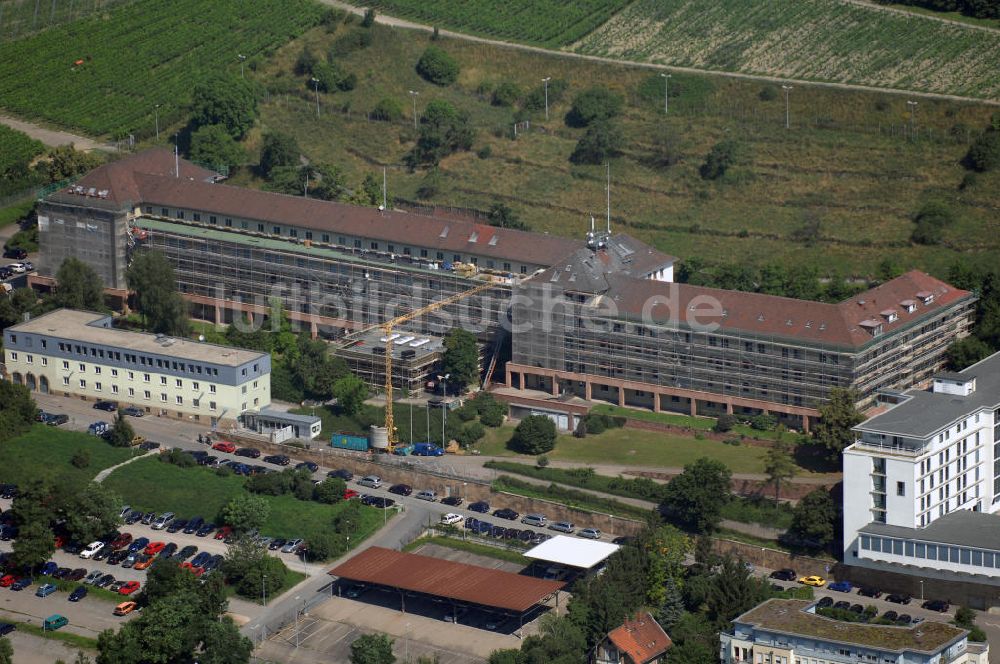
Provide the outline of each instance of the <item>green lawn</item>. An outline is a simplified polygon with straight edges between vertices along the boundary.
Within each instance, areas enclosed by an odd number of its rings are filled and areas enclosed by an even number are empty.
[[[23,219],[31,212],[35,204],[35,199],[32,197],[20,202],[9,206],[0,210],[0,228]]]
[[[36,423],[26,434],[0,444],[0,482],[23,482],[30,478],[44,478],[53,479],[67,476],[80,479],[91,479],[101,470],[128,460],[135,452],[131,449],[115,448],[100,438],[82,433]],[[87,450],[92,460],[87,468],[78,469],[69,462],[78,450]]]
[[[493,482],[493,489],[526,497],[547,500],[574,508],[625,518],[640,520],[647,518],[651,510],[623,503],[617,500],[598,496],[582,491],[553,484],[547,486],[532,484],[510,476],[502,475]]]
[[[457,550],[527,566],[531,561],[518,552],[504,548],[487,545],[465,539],[461,539],[442,535],[425,537],[416,540],[405,546],[403,550],[408,552],[416,550],[425,544],[433,544]]]
[[[607,464],[648,467],[652,468],[681,467],[702,457],[720,460],[735,472],[750,473],[764,473],[765,448],[742,445],[736,446],[713,440],[699,440],[693,437],[673,436],[665,434],[631,429],[613,429],[600,434],[580,439],[568,434],[558,436],[555,450],[547,455],[552,460],[572,461],[587,464]],[[517,454],[506,448],[506,442],[513,431],[513,426],[507,426],[493,432],[475,447],[483,455],[520,457],[525,460],[534,458]]]
[[[673,413],[655,413],[647,410],[633,409],[606,404],[601,404],[593,407],[592,412],[679,427],[683,427],[703,431],[711,431],[716,423],[716,418],[701,416],[690,416]],[[782,438],[788,441],[795,439],[796,435],[786,431],[770,430],[759,430],[745,424],[736,424],[729,433],[736,438],[741,436],[766,440],[774,440]]]
[[[211,470],[199,467],[183,468],[150,458],[138,461],[127,468],[110,474],[105,483],[121,495],[127,503],[136,508],[158,512],[171,511],[183,517],[202,516],[209,520],[216,519],[223,506],[244,491],[244,477],[232,475],[221,477]],[[346,503],[328,505],[310,501],[301,501],[289,495],[265,497],[271,507],[270,516],[262,530],[266,535],[276,537],[300,537],[308,539],[312,534],[332,529],[332,521]],[[379,509],[362,506],[362,521],[352,538],[352,547],[362,541],[382,525],[384,517]]]

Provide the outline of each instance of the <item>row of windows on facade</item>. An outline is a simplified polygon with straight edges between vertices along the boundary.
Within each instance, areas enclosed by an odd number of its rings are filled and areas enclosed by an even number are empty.
[[[121,361],[139,365],[183,371],[194,374],[194,373],[218,376],[218,369],[213,367],[190,364],[128,353],[97,348],[62,342],[58,342],[58,349],[63,352],[84,356]],[[39,340],[42,350],[48,349],[48,340],[43,338]],[[26,346],[31,347],[34,339],[30,336],[26,336],[24,340]],[[10,343],[17,344],[17,334],[10,334]],[[258,370],[258,365],[254,364],[254,372]],[[246,375],[245,368],[242,375]]]
[[[375,251],[385,251],[389,253],[397,253],[397,246],[392,243],[387,243],[383,246],[379,241],[369,241],[369,249]],[[298,239],[299,235],[299,228],[287,227],[287,237]],[[364,249],[364,240],[353,238],[352,242],[354,249]],[[332,239],[330,234],[321,233],[319,242],[330,244]],[[314,241],[314,232],[309,230],[303,230],[303,239]],[[283,235],[281,226],[271,225],[271,235]],[[413,255],[413,248],[406,246],[401,246],[401,254],[408,256]],[[336,245],[347,246],[347,237],[338,235]],[[419,256],[423,258],[429,258],[429,250],[425,248],[419,248]],[[184,211],[177,210],[173,217],[184,221],[186,215]],[[266,224],[257,222],[256,231],[262,233],[266,233]],[[436,251],[436,260],[442,261],[446,260],[444,251]],[[487,269],[496,269],[495,261],[487,258],[486,265]],[[240,221],[239,229],[250,230],[250,224],[246,221]],[[192,213],[192,221],[201,222],[203,216],[199,213]],[[451,260],[455,262],[462,262],[462,254],[452,254]],[[512,268],[510,262],[503,262],[501,269],[509,272]],[[233,220],[225,217],[223,226],[228,227],[233,227]],[[208,218],[208,223],[218,225],[218,218],[213,215]],[[478,265],[478,256],[468,256],[468,262]],[[170,216],[168,208],[161,208],[161,216]],[[520,273],[527,273],[527,266],[521,264]],[[151,215],[154,209],[150,206],[146,206],[146,212]]]
[[[940,544],[934,544],[861,534],[861,550],[885,553],[899,556],[980,567],[1000,569],[1000,552]]]
[[[731,379],[743,376],[754,377],[768,373],[774,380],[780,375],[780,380],[797,384],[810,383],[822,386],[827,385],[837,386],[849,382],[849,376],[832,375],[821,373],[782,369],[779,373],[775,367],[760,367],[749,365],[744,362],[738,369],[735,362],[724,362],[720,360],[705,360],[701,358],[678,358],[674,368],[681,371],[665,372],[668,381],[682,372],[688,380],[701,373],[708,372],[717,377],[726,372],[733,372]],[[570,372],[590,373],[608,376],[622,376],[626,375],[642,377],[647,375],[654,380],[659,380],[660,369],[646,366],[650,363],[657,359],[647,356],[643,365],[628,366],[620,362],[609,364],[602,363],[600,358],[586,358],[592,361],[581,361],[580,353],[574,353],[577,357],[577,361],[564,361],[564,370]],[[745,388],[751,388],[751,383],[744,381],[740,383]],[[766,391],[768,386],[761,382],[760,387]]]
[[[185,406],[184,396],[175,396],[175,405],[180,406]],[[201,399],[197,398],[192,398],[191,403],[193,408],[201,408]],[[103,392],[103,387],[101,382],[95,382],[93,388],[95,392]],[[169,399],[167,393],[159,393],[161,403],[167,403]],[[87,381],[84,379],[80,379],[78,384],[80,389],[87,389]],[[119,386],[115,385],[111,385],[111,393],[115,395],[120,394]],[[151,400],[152,396],[150,391],[146,390],[143,393],[143,399],[147,401]],[[218,410],[216,401],[209,401],[209,410],[214,411]],[[128,388],[127,393],[128,397],[135,398],[135,392],[134,388]],[[63,385],[69,387],[71,382],[69,377],[63,377]],[[252,401],[255,407],[259,406],[260,399],[256,397]],[[247,410],[247,402],[242,402],[242,410]]]
[[[831,648],[825,647],[817,649],[837,654],[842,657],[854,658],[858,661],[879,662],[879,656],[874,653],[855,652],[846,648]],[[754,662],[758,664],[788,664],[788,657],[774,653],[768,652],[766,653],[755,653]],[[823,659],[800,657],[796,656],[794,660],[796,664],[836,664]],[[742,648],[743,654],[740,658],[740,647],[734,647],[736,662],[747,662],[747,648]],[[896,662],[896,658],[882,657],[883,662],[888,663]]]

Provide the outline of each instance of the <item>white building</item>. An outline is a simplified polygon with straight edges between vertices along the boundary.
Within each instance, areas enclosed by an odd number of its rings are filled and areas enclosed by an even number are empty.
[[[911,390],[894,397],[886,410],[855,427],[857,439],[843,454],[844,485],[844,564],[939,578],[1000,585],[1000,517],[994,515],[1000,508],[1000,352],[963,371],[937,375],[930,390]]]
[[[201,421],[211,426],[235,423],[244,413],[258,412],[270,404],[270,355],[265,353],[113,328],[111,315],[66,309],[59,309],[4,329],[4,349],[6,368],[9,378],[33,391],[115,402],[122,406],[136,406],[151,414]]]
[[[723,664],[856,664],[860,662],[879,664],[988,664],[988,644],[968,643],[968,631],[945,623],[930,621],[908,627],[843,622],[815,614],[815,604],[805,600],[771,599],[734,619],[732,632],[720,634],[720,659]]]

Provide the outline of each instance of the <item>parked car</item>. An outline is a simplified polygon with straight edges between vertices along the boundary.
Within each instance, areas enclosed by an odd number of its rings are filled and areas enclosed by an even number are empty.
[[[833,591],[849,593],[853,591],[853,586],[850,582],[846,581],[840,581],[832,583],[828,584],[828,589]]]
[[[101,570],[93,570],[85,578],[83,582],[87,584],[93,584],[105,575]]]
[[[943,600],[927,600],[922,604],[922,608],[941,613],[947,612],[950,607],[950,602]]]
[[[108,586],[108,590],[114,593],[118,593],[119,589],[126,583],[124,580],[116,580]]]
[[[147,441],[139,445],[139,448],[143,450],[149,451],[158,449],[162,445],[158,442],[155,442],[146,440]]]
[[[456,496],[447,496],[440,501],[443,505],[452,506],[460,506],[463,502],[463,498]]]
[[[214,531],[216,527],[214,523],[204,523],[195,533],[197,537],[206,537]]]
[[[381,484],[381,478],[377,476],[373,475],[363,477],[358,480],[358,484],[364,486],[371,488],[379,488]]]
[[[168,533],[174,534],[178,532],[184,528],[187,524],[187,519],[174,519],[169,525],[166,529]]]
[[[110,429],[110,425],[106,422],[102,421],[98,421],[90,424],[88,428],[88,434],[96,436],[102,436]]]
[[[391,507],[395,504],[395,501],[392,499],[379,496],[373,496],[368,504],[373,507],[383,509],[387,509]]]
[[[129,595],[135,592],[139,589],[140,585],[139,581],[132,580],[124,583],[118,590],[119,594],[124,595]]]
[[[770,574],[770,578],[785,581],[792,581],[796,580],[797,576],[794,570],[790,568],[783,568],[785,569],[775,570]]]
[[[900,614],[897,619],[897,623],[903,625],[907,625],[913,623],[913,618],[908,614]]]
[[[113,412],[117,411],[118,407],[117,403],[112,401],[104,400],[96,402],[92,408],[102,410],[108,412]]]
[[[281,549],[281,553],[291,553],[295,552],[296,548],[302,544],[304,540],[296,538],[288,541],[286,543]]]
[[[832,607],[839,610],[844,610],[846,611],[851,609],[851,603],[847,601],[842,600],[837,602]]]
[[[140,522],[143,516],[142,512],[138,510],[131,510],[124,516],[124,523],[127,525],[133,525]]]
[[[305,461],[298,463],[295,467],[296,470],[307,470],[311,472],[317,472],[319,469],[319,465],[311,461]]]
[[[167,512],[160,515],[153,523],[151,527],[155,530],[161,530],[167,527],[174,518],[175,514],[171,512]]]
[[[412,491],[412,486],[405,484],[395,484],[388,489],[388,492],[399,495],[403,496],[407,496],[411,495]]]
[[[885,597],[886,601],[899,604],[906,605],[911,602],[911,597],[905,594],[894,593]]]
[[[17,260],[22,260],[28,257],[28,252],[24,248],[18,247],[12,247],[10,248],[6,248],[3,254],[3,258],[9,258]]]
[[[35,595],[38,597],[46,597],[56,592],[57,588],[54,584],[47,583],[40,586],[36,591]]]
[[[130,553],[127,549],[123,549],[114,552],[108,556],[107,563],[111,565],[118,565],[128,557]]]
[[[175,552],[177,551],[178,545],[171,542],[166,545],[156,557],[166,559],[172,557]]]
[[[261,453],[259,449],[249,447],[237,449],[234,453],[237,456],[251,458],[255,459],[260,457]]]
[[[275,538],[271,540],[268,546],[268,550],[274,551],[279,550],[286,544],[287,540],[283,538]]]
[[[22,263],[17,262],[9,264],[6,266],[9,271],[13,273],[22,273],[26,272],[26,266]]]
[[[117,616],[123,616],[127,615],[135,610],[138,606],[136,602],[132,601],[127,601],[119,604],[114,608],[113,614]]]
[[[155,560],[155,556],[140,554],[137,559],[133,566],[133,569],[138,570],[142,570],[146,569],[151,566],[154,560]]]
[[[285,466],[289,465],[291,459],[286,455],[279,454],[266,456],[263,459],[264,462],[274,464],[274,465]]]
[[[0,623],[0,637],[9,635],[11,633],[16,630],[16,625],[9,623]]]
[[[826,580],[822,577],[815,575],[801,577],[797,580],[801,584],[816,587],[821,587],[826,584]]]
[[[858,594],[867,597],[874,598],[878,598],[882,596],[882,592],[874,587],[864,587],[864,586],[859,589]]]
[[[575,527],[573,523],[562,521],[558,521],[560,522],[555,522],[549,525],[548,528],[556,531],[571,534],[575,531]]]
[[[196,533],[199,528],[204,524],[204,519],[200,516],[196,516],[190,519],[182,531],[186,534],[192,534]]]
[[[349,500],[357,498],[360,496],[359,492],[355,490],[351,489],[345,489],[342,496],[343,500]]]
[[[817,608],[824,608],[832,606],[834,604],[834,600],[828,596],[823,596],[817,603]]]
[[[437,498],[436,492],[429,490],[423,490],[416,493],[415,498],[431,502],[435,502]]]
[[[349,481],[353,479],[353,473],[345,469],[337,469],[328,472],[326,477],[343,479],[345,481]]]
[[[130,406],[122,409],[123,414],[134,417],[140,418],[145,415],[145,411],[141,408]]]
[[[203,567],[212,556],[212,554],[206,551],[202,551],[197,554],[191,561],[192,565],[200,567]]]
[[[212,449],[220,452],[227,453],[233,453],[237,451],[237,447],[234,443],[225,441],[221,441],[212,445]]]
[[[39,574],[45,576],[50,576],[58,569],[58,565],[52,561],[48,561],[39,569]]]
[[[882,614],[882,618],[886,620],[894,622],[898,620],[898,616],[897,612],[891,610]]]
[[[115,577],[110,574],[106,574],[92,584],[96,587],[100,588],[104,588],[110,585],[115,582]]]
[[[225,540],[232,532],[232,528],[229,526],[222,526],[215,534],[214,539],[219,540]]]
[[[545,527],[547,523],[547,518],[544,514],[530,513],[521,518],[521,522],[527,525],[538,527]]]
[[[354,599],[359,597],[367,591],[368,587],[364,585],[360,584],[352,584],[346,588],[343,592],[343,596],[345,597]]]
[[[79,586],[74,589],[70,595],[69,594],[68,600],[72,602],[77,602],[87,596],[88,590],[86,586]]]
[[[149,538],[144,537],[140,537],[132,542],[126,550],[131,554],[136,553],[142,551],[150,542]]]
[[[156,541],[152,542],[149,542],[145,548],[143,552],[147,555],[155,555],[159,553],[166,547],[166,543],[162,541]]]
[[[442,516],[440,522],[444,525],[454,525],[459,523],[464,519],[461,515],[454,513],[447,513]]]
[[[64,578],[68,581],[77,582],[83,579],[87,574],[87,570],[84,568],[76,568],[69,574]]]
[[[576,534],[580,537],[597,540],[601,538],[602,533],[599,529],[591,528],[585,528],[581,530]]]
[[[49,416],[45,423],[50,426],[59,426],[68,423],[70,419],[68,415],[62,414],[54,414]]]
[[[508,520],[516,520],[520,517],[519,513],[509,508],[501,508],[493,512],[493,516],[494,516]]]
[[[417,456],[444,456],[444,450],[435,444],[423,442],[425,443],[418,443],[414,444],[411,454]]]
[[[172,556],[173,559],[178,560],[186,560],[192,556],[198,551],[198,547],[193,545],[187,545],[181,549],[177,553]]]
[[[469,505],[468,508],[471,511],[479,513],[486,514],[490,512],[490,504],[485,501],[478,501]]]
[[[32,579],[29,577],[23,577],[15,581],[11,586],[11,590],[15,591],[19,591],[23,590],[32,584]]]
[[[79,554],[81,558],[86,559],[90,559],[106,544],[101,541],[96,541],[87,545]]]
[[[66,617],[59,614],[53,614],[44,620],[43,625],[43,631],[55,631],[68,624],[70,622]]]
[[[133,537],[130,533],[120,533],[110,544],[112,550],[116,550],[124,548],[131,544]]]

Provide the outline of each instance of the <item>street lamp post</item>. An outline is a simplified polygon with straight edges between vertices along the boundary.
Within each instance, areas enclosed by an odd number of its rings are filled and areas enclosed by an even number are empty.
[[[317,118],[321,117],[320,116],[320,109],[318,91],[318,87],[319,79],[315,77],[312,77],[311,80],[314,84],[315,97],[316,103],[316,110]]]
[[[442,401],[442,440],[441,444],[442,448],[446,446],[445,435],[446,420],[448,407],[446,401]],[[447,379],[450,378],[450,373],[443,375],[438,375],[438,379],[442,381],[444,398],[447,399]]]
[[[300,643],[299,636],[299,627],[298,623],[300,611],[296,606],[295,622],[295,626],[296,642],[295,647],[299,648]],[[295,600],[297,603],[300,599],[300,596],[295,596]]]
[[[418,91],[409,90],[409,94],[411,95],[413,111],[413,118],[414,128],[416,131],[417,127],[416,101],[416,96],[420,94]]]
[[[785,95],[785,128],[788,129],[790,128],[789,101],[789,93],[793,88],[792,86],[782,85]]]
[[[919,580],[920,586],[920,598],[922,602],[924,599],[924,581],[925,580],[921,579]]]
[[[238,57],[241,67],[241,78],[245,80],[244,68],[244,64],[247,58],[245,55],[239,54]]]
[[[541,80],[544,84],[545,110],[545,118],[547,122],[549,119],[549,115],[548,92],[548,84],[552,77],[547,77]]]
[[[158,110],[161,104],[156,104],[154,108],[155,122],[155,130],[156,140],[159,141],[159,135],[158,114]]]
[[[669,111],[669,80],[672,75],[664,73],[660,76],[664,78],[665,84],[665,100],[664,111],[667,115]]]
[[[266,583],[267,575],[263,573],[262,578],[262,603],[266,608]]]
[[[915,137],[915,115],[918,104],[918,101],[908,101],[906,102],[910,112],[910,118],[911,140]]]

